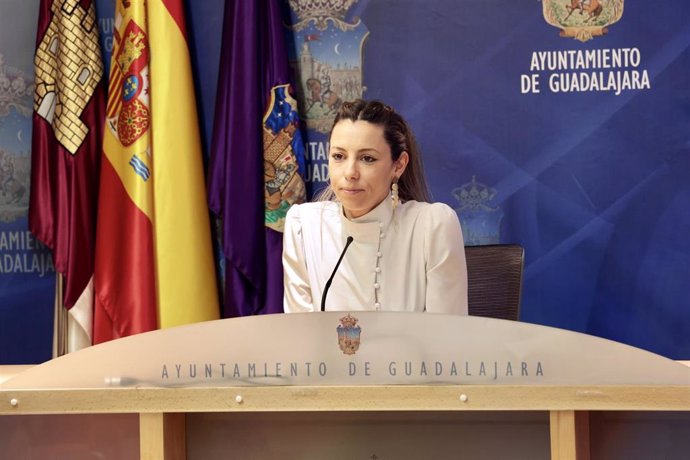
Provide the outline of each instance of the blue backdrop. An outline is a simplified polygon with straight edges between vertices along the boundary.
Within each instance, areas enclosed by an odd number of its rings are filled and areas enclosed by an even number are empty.
[[[457,0],[358,0],[341,19],[369,32],[361,45],[361,84],[365,98],[381,98],[401,111],[416,130],[434,197],[458,209],[468,243],[519,243],[526,248],[526,260],[521,319],[606,337],[679,359],[690,358],[690,214],[687,206],[690,182],[690,4],[680,0],[656,3],[653,12],[637,1],[625,4],[619,21],[609,26],[607,34],[585,41],[559,36],[559,29],[547,23],[540,1]],[[313,20],[306,29],[290,31],[296,61],[306,41],[314,57],[320,52],[317,44],[333,45],[331,55],[320,59],[338,69],[352,68],[352,56],[342,56],[345,45],[361,43],[363,33],[348,38],[331,23],[321,31]],[[606,67],[603,62],[587,69],[568,68],[552,71],[533,67],[533,54],[546,51],[613,53],[632,51],[632,62]],[[566,91],[549,87],[549,79],[563,83],[562,74],[602,73],[643,82],[606,90]],[[307,133],[311,164],[324,163],[318,157],[327,136],[310,126]],[[204,27],[203,41],[212,47],[196,44],[200,56],[213,50],[216,35],[210,32],[204,18],[192,16],[197,30]],[[200,81],[212,81],[217,59],[210,53],[198,60]],[[537,73],[541,92],[522,92],[521,78]],[[286,7],[286,22],[294,26],[301,18]],[[212,114],[212,103],[207,104],[202,111]],[[299,87],[304,68],[295,79]],[[583,23],[576,10],[573,20]],[[203,93],[212,101],[212,90]]]
[[[653,15],[638,2],[628,2],[619,21],[608,27],[608,34],[585,41],[564,37],[544,18],[542,2],[511,2],[486,0],[386,1],[358,1],[343,19],[352,25],[359,19],[370,32],[362,47],[362,83],[365,97],[386,100],[406,116],[417,133],[435,199],[458,209],[468,244],[519,243],[526,248],[526,262],[521,319],[607,337],[679,359],[690,357],[690,224],[687,201],[690,190],[690,5],[679,0],[655,4]],[[623,54],[631,60],[615,65],[600,61],[584,70],[571,63],[566,68],[550,70],[534,64],[533,57],[544,51],[567,53]],[[607,84],[588,91],[562,90],[566,77],[582,73],[599,76],[601,71]],[[524,91],[521,82],[536,73],[541,92]],[[319,133],[309,129],[310,138],[323,141]],[[571,20],[584,23],[577,10]],[[608,84],[608,74],[614,73],[614,85]],[[297,53],[305,41],[296,40]]]
[[[677,359],[690,359],[690,147],[690,3],[680,0],[647,4],[617,0],[604,1],[605,10],[586,24],[612,22],[614,5],[621,18],[607,27],[609,33],[584,41],[564,36],[546,20],[564,20],[566,0],[504,2],[497,0],[358,0],[346,11],[335,11],[325,27],[289,7],[285,0],[285,19],[301,102],[312,111],[304,114],[309,158],[308,177],[312,191],[323,183],[322,164],[327,138],[322,128],[329,116],[329,90],[342,98],[353,95],[382,99],[397,108],[410,122],[418,136],[434,198],[458,210],[468,244],[519,243],[525,247],[526,259],[521,320],[594,334],[637,346]],[[204,146],[207,150],[211,135],[224,1],[196,0],[187,4]],[[540,65],[540,52],[558,52],[562,55],[624,53],[633,60],[614,65],[600,60],[583,69],[568,61],[559,70]],[[98,1],[101,28],[107,31],[112,0]],[[566,21],[583,25],[589,16],[575,11]],[[565,91],[560,87],[574,74],[578,80]],[[525,86],[525,82],[539,81],[539,92]],[[592,78],[602,78],[598,89],[589,88]],[[319,90],[307,82],[307,77],[318,80]]]
[[[53,301],[55,290],[55,273],[49,251],[32,237],[28,230],[27,218],[30,176],[31,116],[33,105],[33,58],[38,10],[38,2],[26,2],[22,0],[3,0],[0,4],[0,364],[18,364],[39,362],[49,359],[52,353]]]

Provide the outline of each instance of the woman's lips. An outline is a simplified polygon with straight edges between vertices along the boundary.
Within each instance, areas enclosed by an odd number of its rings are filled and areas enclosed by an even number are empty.
[[[363,189],[347,188],[341,188],[341,192],[348,195],[354,195],[363,191]]]

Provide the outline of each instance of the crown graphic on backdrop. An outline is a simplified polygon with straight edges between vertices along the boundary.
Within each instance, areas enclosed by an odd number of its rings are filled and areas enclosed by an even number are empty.
[[[472,181],[452,190],[452,194],[456,197],[460,205],[458,209],[461,210],[469,209],[474,210],[481,209],[494,211],[496,209],[489,206],[489,204],[496,194],[496,190],[481,183],[476,181],[476,177],[472,176]]]
[[[464,241],[466,245],[475,245],[496,244],[500,243],[500,227],[504,214],[499,206],[492,207],[492,202],[497,194],[497,190],[477,181],[474,175],[471,181],[453,189],[452,193],[459,202],[459,206],[455,210],[461,222]]]
[[[345,22],[345,16],[349,10],[358,0],[289,0],[290,6],[297,16],[298,21],[291,29],[298,31],[302,30],[313,22],[318,30],[323,31],[327,29],[329,20],[338,28],[344,31],[353,29],[360,23],[359,19],[352,23]]]

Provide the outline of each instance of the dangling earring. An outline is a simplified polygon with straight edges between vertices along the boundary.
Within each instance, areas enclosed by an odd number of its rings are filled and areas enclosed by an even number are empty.
[[[397,177],[393,183],[392,182],[391,189],[392,206],[394,210],[398,206],[399,202],[399,201]]]

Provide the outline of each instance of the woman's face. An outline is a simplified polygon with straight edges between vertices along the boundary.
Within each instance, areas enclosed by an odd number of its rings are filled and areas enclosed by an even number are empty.
[[[366,121],[342,120],[335,125],[331,133],[329,155],[329,169],[330,183],[348,218],[356,218],[368,213],[387,197],[393,180],[401,176],[408,162],[408,152],[403,152],[397,161],[393,162],[390,148],[385,140],[383,127]]]

